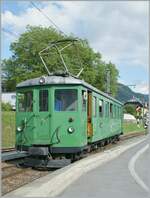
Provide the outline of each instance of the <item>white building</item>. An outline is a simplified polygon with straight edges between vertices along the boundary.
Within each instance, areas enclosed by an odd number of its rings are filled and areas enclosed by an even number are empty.
[[[133,115],[125,113],[124,116],[124,118],[123,118],[125,122],[131,122],[136,123],[136,119]]]
[[[12,109],[15,110],[16,108],[16,93],[14,92],[5,92],[7,93],[2,93],[2,102],[5,103],[10,103],[12,105]]]

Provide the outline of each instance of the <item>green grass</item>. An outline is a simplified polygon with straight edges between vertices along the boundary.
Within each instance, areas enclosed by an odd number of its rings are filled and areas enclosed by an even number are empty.
[[[6,112],[2,112],[2,148],[7,148],[16,146],[15,145],[15,112],[11,111],[10,112],[4,111]]]
[[[124,133],[137,132],[141,132],[145,130],[146,129],[144,129],[142,124],[141,123],[139,128],[136,123],[129,123],[125,122],[127,123],[123,123],[123,131]]]

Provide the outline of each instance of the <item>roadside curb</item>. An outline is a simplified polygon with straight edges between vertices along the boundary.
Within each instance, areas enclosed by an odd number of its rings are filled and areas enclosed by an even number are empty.
[[[102,153],[98,153],[94,154],[75,163],[61,169],[49,175],[43,177],[30,183],[25,185],[14,191],[5,195],[4,197],[16,196],[19,197],[53,197],[57,196],[61,193],[70,185],[74,182],[81,176],[86,173],[111,160],[117,157],[124,152],[129,149],[146,140],[146,137],[142,137],[139,141],[139,139],[133,140],[127,144],[120,145],[113,148]]]

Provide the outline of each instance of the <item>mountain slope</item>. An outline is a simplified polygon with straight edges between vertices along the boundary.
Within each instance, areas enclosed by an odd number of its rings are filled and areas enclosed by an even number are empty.
[[[133,97],[138,99],[142,101],[148,102],[149,98],[148,100],[149,95],[138,93],[137,93],[133,91],[127,86],[124,85],[120,83],[118,83],[118,91],[116,96],[116,100],[117,99],[122,102],[125,103],[123,102],[127,102],[127,101],[132,99]]]

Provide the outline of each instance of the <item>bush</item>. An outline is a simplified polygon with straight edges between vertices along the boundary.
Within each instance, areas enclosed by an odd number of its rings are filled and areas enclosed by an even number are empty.
[[[2,101],[2,111],[11,111],[12,109],[12,105],[9,103],[3,103]]]
[[[132,116],[136,116],[136,112],[135,107],[134,105],[126,105],[124,108],[124,113],[128,113],[134,115]]]

